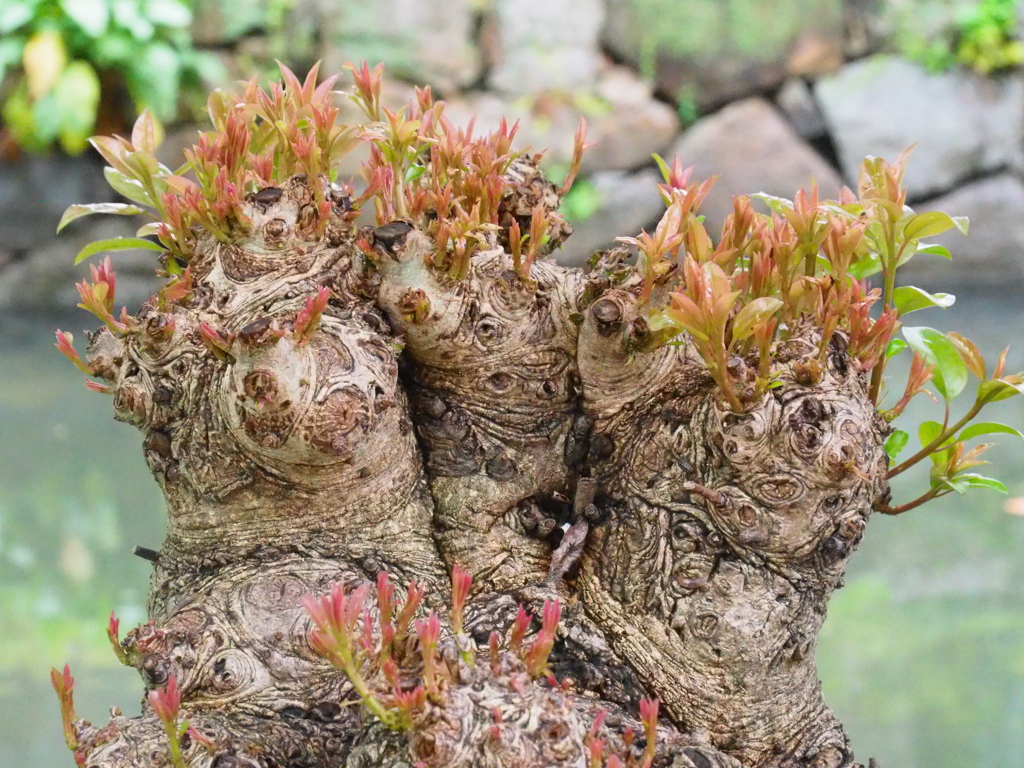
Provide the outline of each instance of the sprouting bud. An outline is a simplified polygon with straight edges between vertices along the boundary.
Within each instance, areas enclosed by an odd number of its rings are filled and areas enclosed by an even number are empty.
[[[399,671],[397,663],[393,658],[389,658],[381,665],[381,671],[385,678],[392,686],[396,691],[400,689]]]
[[[395,590],[394,586],[391,582],[387,571],[379,571],[377,578],[377,597],[379,610],[382,623],[390,623],[392,618],[392,613],[394,605],[394,598]]]
[[[93,392],[110,395],[115,395],[115,388],[112,386],[106,385],[90,380],[86,380],[85,383],[86,388]]]
[[[405,601],[396,619],[396,643],[403,643],[407,634],[413,616],[423,598],[424,591],[413,579],[408,587]]]
[[[161,307],[167,307],[168,305],[180,303],[192,294],[193,290],[192,276],[190,267],[186,267],[182,274],[168,282],[157,294],[159,303]]]
[[[127,666],[131,665],[128,655],[121,643],[119,637],[119,620],[112,611],[108,622],[107,635],[115,654],[120,662]]]
[[[299,346],[304,346],[315,334],[319,327],[322,315],[327,306],[331,293],[328,288],[321,287],[314,297],[307,297],[304,308],[300,311],[294,323],[293,337]]]
[[[522,642],[524,638],[532,620],[532,616],[526,612],[524,606],[520,603],[517,614],[510,632],[509,643],[509,649],[514,653],[518,654],[521,648]]]
[[[381,119],[380,97],[383,72],[383,65],[379,64],[371,70],[365,60],[358,68],[350,63],[344,66],[352,72],[357,92],[350,97],[361,108],[370,119],[377,121]]]
[[[404,318],[411,323],[421,323],[428,317],[431,306],[430,300],[422,289],[416,288],[410,288],[399,298],[398,308]]]
[[[69,665],[65,665],[62,673],[55,669],[51,669],[51,683],[59,699],[64,734],[67,746],[70,750],[75,751],[78,745],[78,735],[74,724],[77,719],[74,708],[73,693],[75,682],[70,672]]]
[[[90,264],[90,270],[92,282],[85,281],[75,284],[82,302],[77,305],[90,312],[104,323],[113,334],[124,334],[128,329],[128,317],[126,312],[122,312],[122,318],[121,323],[112,316],[116,284],[116,275],[111,266],[109,256],[98,266]]]
[[[456,564],[453,568],[451,576],[453,609],[452,614],[453,629],[456,634],[463,632],[463,614],[472,584],[472,575],[460,565]]]
[[[535,678],[542,677],[547,668],[547,662],[553,647],[561,612],[560,602],[556,600],[545,600],[542,617],[542,624],[541,629],[526,655],[524,661],[531,676]]]
[[[659,705],[658,700],[645,698],[640,700],[640,713],[645,732],[646,743],[640,764],[642,768],[650,768],[654,759],[656,742]]]
[[[156,715],[165,725],[177,722],[181,700],[181,695],[178,688],[176,675],[171,674],[164,688],[149,691],[147,695],[148,702]]]
[[[200,745],[211,754],[216,750],[216,745],[214,741],[191,726],[187,728],[186,732],[192,741]]]
[[[373,625],[371,616],[368,610],[364,610],[362,614],[362,631],[360,639],[360,646],[366,654],[372,656],[375,652],[376,647],[373,632]]]
[[[406,729],[412,728],[414,715],[424,708],[427,692],[423,685],[419,685],[411,691],[402,691],[396,687],[392,695],[392,704],[398,711],[398,725]]]
[[[88,375],[94,375],[92,368],[82,359],[73,346],[74,338],[72,334],[58,330],[56,333],[56,340],[55,347],[71,361],[79,370]]]
[[[204,321],[199,323],[199,332],[202,340],[210,350],[219,360],[226,361],[233,359],[231,352],[233,340],[233,335],[221,331],[214,328]]]
[[[179,724],[179,715],[181,700],[181,694],[178,688],[176,675],[171,674],[164,689],[149,691],[147,695],[148,702],[156,715],[163,723],[171,754],[171,764],[176,768],[187,768],[181,749],[181,738],[188,728],[187,722]]]
[[[415,621],[415,627],[419,639],[423,662],[423,672],[424,682],[427,692],[434,697],[439,693],[436,662],[436,653],[440,632],[440,620],[432,610],[425,621]]]
[[[559,191],[559,196],[564,196],[571,188],[576,176],[579,171],[584,151],[590,146],[585,143],[586,135],[586,120],[581,115],[574,139],[574,149],[570,169]]]

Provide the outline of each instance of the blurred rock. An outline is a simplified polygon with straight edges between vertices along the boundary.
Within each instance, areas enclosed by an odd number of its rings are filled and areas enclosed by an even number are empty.
[[[719,230],[726,217],[733,209],[732,199],[735,195],[761,192],[791,198],[800,188],[807,188],[815,180],[823,197],[835,197],[841,185],[839,174],[799,136],[770,103],[762,99],[752,98],[729,105],[717,113],[700,121],[682,136],[667,159],[677,154],[685,167],[695,166],[694,178],[703,179],[717,175],[718,179],[701,209],[707,217],[706,225],[713,236]]]
[[[954,230],[927,240],[945,245],[952,254],[951,262],[936,256],[919,255],[901,270],[901,274],[916,283],[949,288],[958,285],[987,286],[1019,286],[1024,280],[1024,183],[1013,173],[1002,174],[970,183],[947,195],[923,203],[915,210],[940,210],[954,216],[966,216],[971,220],[967,237]]]
[[[492,131],[497,128],[502,117],[521,121],[516,146],[546,151],[545,162],[548,166],[567,166],[571,160],[579,116],[585,116],[588,126],[587,143],[593,145],[584,156],[583,171],[587,173],[609,170],[631,170],[649,163],[653,152],[664,153],[678,133],[679,120],[671,108],[653,98],[648,87],[627,69],[620,67],[607,67],[593,91],[573,94],[551,93],[509,102],[489,91],[449,100],[446,114],[457,126],[466,126],[474,116],[477,134]]]
[[[630,170],[650,162],[652,153],[664,153],[680,130],[680,122],[675,112],[667,105],[654,99],[648,86],[625,67],[611,67],[604,73],[597,85],[596,94],[606,106],[607,112],[592,118],[588,116],[589,127],[587,141],[594,144],[584,157],[583,168],[589,172],[600,170]]]
[[[492,88],[510,95],[533,95],[554,91],[572,91],[591,88],[597,79],[602,60],[599,41],[604,12],[602,0],[561,0],[557,2],[538,2],[534,0],[494,0],[488,25],[490,47],[486,53],[490,67],[488,82]]]
[[[472,0],[377,0],[365,3],[348,2],[332,4],[330,11],[324,13],[321,34],[324,44],[321,53],[324,73],[341,72],[344,63],[365,60],[372,63],[384,61],[389,78],[397,77],[431,85],[443,94],[449,94],[474,82],[480,74],[481,56],[474,43],[475,19]]]
[[[817,77],[837,70],[844,62],[841,35],[828,35],[819,30],[808,29],[793,43],[786,64],[787,75],[799,77]]]
[[[838,152],[846,180],[855,181],[861,161],[867,155],[878,155],[893,161],[905,148],[917,143],[904,176],[912,200],[952,189],[959,181],[1008,166],[1019,167],[1024,136],[1024,78],[1020,73],[984,78],[963,69],[931,75],[919,66],[896,57],[878,56],[849,64],[833,76],[818,81],[814,90]]]
[[[585,182],[593,186],[600,202],[596,211],[585,220],[572,223],[575,231],[555,257],[558,262],[566,266],[584,266],[594,251],[616,246],[615,238],[621,236],[634,236],[646,227],[649,231],[665,211],[665,206],[655,186],[663,179],[655,169],[646,169],[633,174],[611,171],[597,173]]]
[[[105,238],[133,236],[141,221],[131,218],[95,216],[73,223],[59,236],[51,235],[46,243],[31,250],[20,259],[0,270],[0,311],[35,311],[73,308],[80,300],[74,283],[89,277],[88,261],[74,265],[75,255],[89,242]],[[111,260],[117,275],[115,306],[117,315],[122,305],[132,312],[163,283],[154,273],[158,265],[155,251],[132,250],[111,254]]]
[[[736,98],[779,86],[789,74],[811,76],[829,71],[842,63],[843,29],[843,0],[691,0],[672,4],[655,0],[608,0],[608,16],[603,32],[604,43],[619,58],[654,76],[658,91],[680,102],[693,99],[700,109],[712,108]]]
[[[827,128],[820,110],[815,100],[810,87],[802,78],[789,78],[776,96],[776,104],[785,115],[799,135],[806,139],[812,140],[824,136],[827,132]]]
[[[845,0],[843,9],[844,21],[844,53],[848,59],[860,58],[877,49],[883,38],[883,32],[879,28],[877,8],[877,0]]]
[[[19,161],[0,161],[0,229],[3,251],[14,253],[32,248],[54,239],[57,225],[66,208],[73,204],[87,202],[105,202],[117,198],[104,179],[102,168],[91,149],[86,155],[71,158],[55,154],[43,157],[25,155]]]

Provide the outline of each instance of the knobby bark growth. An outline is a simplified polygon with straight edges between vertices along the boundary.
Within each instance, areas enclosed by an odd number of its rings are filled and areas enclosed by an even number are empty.
[[[693,184],[679,167],[665,168],[666,215],[654,234],[629,239],[640,255],[619,248],[599,255],[589,273],[543,261],[572,231],[556,210],[565,190],[544,179],[533,156],[512,152],[513,126],[479,139],[450,125],[427,90],[399,114],[379,108],[379,71],[361,67],[352,96],[368,115],[363,127],[336,127],[331,86],[284,72],[284,85],[210,99],[214,129],[191,150],[188,178],[155,163],[153,123],[144,114],[130,140],[96,139],[116,188],[155,213],[141,235],[156,235],[168,284],[133,316],[112,314],[115,278],[107,262],[79,287],[84,305],[104,321],[81,360],[64,333],[57,344],[113,398],[115,417],[142,430],[146,460],[166,496],[169,530],[154,564],[147,623],[120,639],[112,619],[114,649],[151,690],[140,718],[114,717],[101,728],[73,718],[70,675],[55,675],[70,748],[83,766],[623,766],[836,768],[854,763],[843,728],[823,702],[813,652],[826,607],[874,507],[888,513],[888,420],[879,413],[879,371],[898,323],[889,272],[920,237],[900,195],[901,164],[869,166],[857,196],[821,205],[812,192],[764,217],[743,197],[716,246],[695,213],[708,185]],[[331,160],[360,139],[372,144],[362,196],[332,182]],[[875,299],[854,268],[874,258],[886,278],[881,317],[868,311]],[[905,400],[931,379],[934,367],[919,354]],[[985,372],[978,375],[1004,396],[1020,381]],[[127,206],[80,206],[68,213],[139,211]],[[377,226],[361,226],[358,215],[373,208]],[[458,564],[455,596],[447,574]]]

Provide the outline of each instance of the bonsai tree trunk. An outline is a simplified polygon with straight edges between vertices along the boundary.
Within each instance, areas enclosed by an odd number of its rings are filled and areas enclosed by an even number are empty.
[[[829,600],[875,506],[887,504],[887,421],[878,414],[866,334],[894,331],[884,318],[857,325],[854,308],[832,323],[828,288],[814,305],[796,299],[817,273],[786,270],[783,221],[755,215],[741,204],[714,254],[694,210],[703,192],[675,167],[666,174],[667,216],[631,266],[625,248],[605,254],[589,274],[541,260],[572,232],[556,211],[563,189],[543,179],[534,158],[510,151],[512,128],[477,140],[451,127],[428,93],[399,115],[379,110],[379,70],[354,70],[373,151],[363,197],[330,183],[330,158],[355,135],[332,124],[330,84],[301,83],[285,70],[285,86],[210,103],[215,127],[191,153],[194,182],[140,161],[152,153],[152,129],[145,115],[129,141],[96,140],[116,173],[139,181],[139,203],[153,207],[168,285],[133,317],[112,315],[114,276],[107,263],[80,287],[84,305],[105,321],[80,364],[113,399],[115,417],[141,429],[146,459],[167,500],[168,536],[154,562],[148,623],[112,640],[120,658],[138,670],[150,692],[143,716],[97,727],[73,718],[69,676],[55,678],[75,759],[85,766],[652,766],[846,766],[854,760],[842,727],[822,699],[813,653]],[[683,295],[705,296],[705,326],[694,326]],[[359,228],[355,217],[373,204],[378,225]],[[731,242],[749,258],[722,257]]]

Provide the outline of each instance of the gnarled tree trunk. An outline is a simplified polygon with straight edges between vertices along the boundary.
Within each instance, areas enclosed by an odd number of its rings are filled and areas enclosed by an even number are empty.
[[[828,603],[876,501],[886,495],[885,425],[870,398],[867,377],[838,332],[820,355],[822,329],[807,322],[771,347],[773,385],[731,408],[687,334],[666,345],[644,307],[667,300],[670,280],[646,287],[644,275],[612,252],[589,274],[538,260],[524,269],[511,242],[539,210],[549,221],[544,250],[553,250],[572,231],[555,213],[560,195],[526,156],[503,168],[500,209],[462,276],[436,267],[438,248],[431,217],[400,216],[363,231],[353,221],[352,200],[321,178],[297,174],[243,198],[229,239],[193,225],[183,289],[152,298],[122,332],[105,328],[92,338],[85,364],[112,392],[116,417],[142,430],[146,459],[167,500],[169,534],[154,563],[149,624],[131,631],[121,650],[151,689],[175,679],[191,730],[180,741],[190,766],[589,766],[597,737],[628,760],[643,761],[637,706],[644,695],[661,701],[655,766],[838,766],[854,761],[847,738],[822,698],[813,653]],[[465,631],[480,650],[473,667],[455,655],[458,638],[442,636],[448,683],[417,710],[412,727],[392,731],[364,709],[350,679],[318,653],[301,596],[374,584],[383,570],[404,590],[414,580],[425,592],[426,607],[446,615],[452,598],[448,572],[459,563],[475,578]],[[103,728],[77,722],[72,738],[80,763],[98,768],[172,765],[165,725],[149,707],[139,719],[115,717]],[[504,647],[489,664],[482,661],[491,631],[505,638],[520,602],[535,612],[556,597],[565,608],[549,664],[556,681],[523,673],[522,664]],[[736,356],[729,375],[742,382],[751,361]],[[325,287],[330,301],[306,302]]]

